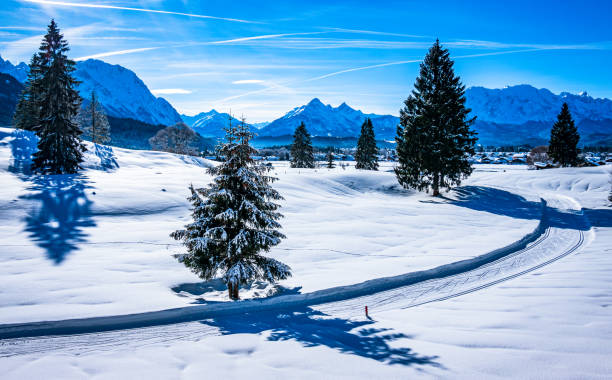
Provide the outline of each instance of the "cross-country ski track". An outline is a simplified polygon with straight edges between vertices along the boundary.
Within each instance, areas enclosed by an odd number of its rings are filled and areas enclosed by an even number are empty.
[[[377,311],[418,306],[423,304],[447,299],[476,291],[522,275],[538,269],[577,251],[583,246],[593,232],[578,203],[572,198],[545,193],[542,197],[542,210],[540,222],[536,229],[521,239],[507,246],[477,257],[444,265],[431,269],[390,277],[379,278],[352,285],[335,287],[303,294],[282,295],[269,298],[207,304],[143,313],[88,318],[0,325],[0,338],[5,342],[0,348],[0,357],[18,354],[16,345],[9,344],[11,340],[27,337],[85,334],[115,331],[124,337],[133,328],[144,339],[152,338],[159,339],[161,330],[166,338],[181,334],[181,327],[191,322],[220,317],[226,315],[247,314],[274,311],[285,313],[295,309],[316,306],[318,310],[330,315],[354,317],[363,315],[364,306],[368,305],[370,314],[374,315]],[[197,324],[201,334],[212,334],[201,325]],[[147,333],[144,328],[151,330],[151,334]]]

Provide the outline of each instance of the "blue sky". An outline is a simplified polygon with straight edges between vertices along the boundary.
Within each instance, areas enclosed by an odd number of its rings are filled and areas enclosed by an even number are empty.
[[[456,59],[456,70],[467,86],[499,87],[525,83],[559,92],[587,92],[593,96],[612,98],[612,28],[610,24],[612,1],[443,1],[281,1],[97,0],[92,1],[2,0],[0,7],[0,56],[11,61],[27,61],[37,47],[50,18],[55,18],[70,44],[72,59],[93,57],[134,70],[155,93],[168,99],[179,112],[191,114],[212,109],[246,116],[252,122],[272,120],[315,97],[335,106],[343,102],[366,112],[396,114],[412,88],[422,58],[437,36]]]

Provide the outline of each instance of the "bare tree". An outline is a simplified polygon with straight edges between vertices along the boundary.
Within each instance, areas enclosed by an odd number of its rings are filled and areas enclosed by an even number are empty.
[[[95,91],[92,91],[86,105],[85,103],[77,115],[77,120],[85,138],[92,141],[95,144],[105,144],[111,141],[110,130],[110,126],[106,115],[99,101]]]
[[[537,162],[546,162],[549,160],[548,153],[548,146],[542,145],[543,146],[538,146],[533,148],[529,153],[527,156],[526,160],[528,165],[534,165],[536,161]]]
[[[196,132],[184,123],[180,122],[172,126],[164,128],[156,133],[157,134],[148,140],[154,150],[163,151],[172,153],[193,155],[197,154],[197,145],[199,138]]]

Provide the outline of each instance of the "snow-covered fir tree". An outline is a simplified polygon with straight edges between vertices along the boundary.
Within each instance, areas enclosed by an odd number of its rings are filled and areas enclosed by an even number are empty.
[[[578,150],[577,145],[579,141],[580,137],[568,107],[567,103],[563,103],[562,108],[552,128],[548,150],[548,156],[563,167],[570,166],[575,166],[578,162]]]
[[[333,147],[329,147],[328,150],[328,152],[326,156],[327,161],[327,165],[326,167],[330,169],[335,167],[334,160],[333,151]]]
[[[78,122],[84,138],[89,140],[95,144],[105,144],[111,141],[110,130],[110,125],[101,104],[99,102],[95,91],[92,91],[88,100],[81,108],[77,117]]]
[[[310,135],[307,130],[305,124],[302,122],[296,129],[293,136],[293,143],[291,147],[291,162],[290,166],[293,168],[315,168],[315,162],[312,144]]]
[[[35,131],[40,122],[40,116],[41,96],[42,92],[41,85],[41,65],[42,57],[38,52],[33,55],[30,61],[27,79],[17,105],[14,116],[14,124],[16,128],[31,131]]]
[[[472,168],[468,158],[474,154],[475,134],[470,128],[476,118],[469,118],[470,109],[465,107],[465,87],[454,73],[452,61],[447,50],[436,40],[420,66],[420,73],[416,80],[412,94],[405,100],[403,109],[400,110],[400,124],[397,129],[397,152],[399,164],[394,171],[402,187],[420,190],[432,190],[434,196],[438,196],[441,188],[449,189],[471,174]]]
[[[214,178],[211,184],[204,188],[195,189],[190,186],[193,222],[187,225],[184,229],[173,232],[170,236],[185,243],[188,253],[180,258],[183,263],[201,278],[207,280],[220,276],[227,285],[230,299],[235,300],[239,299],[239,287],[255,280],[262,280],[272,282],[289,277],[291,273],[288,266],[274,259],[261,255],[286,237],[279,231],[281,227],[278,221],[282,216],[278,211],[280,206],[273,202],[283,199],[280,195],[270,184],[277,179],[267,174],[271,168],[253,160],[252,155],[256,153],[249,143],[253,135],[244,121],[237,127],[229,126],[226,130],[226,141],[221,148],[222,163],[208,170]]]
[[[34,171],[46,174],[69,174],[77,172],[83,159],[83,153],[86,149],[80,137],[81,131],[75,120],[80,107],[80,97],[75,88],[78,82],[73,78],[72,74],[75,69],[75,62],[69,59],[66,54],[69,50],[68,44],[60,32],[56,22],[52,20],[40,47],[41,65],[41,87],[40,120],[36,132],[39,138],[38,150],[34,155],[32,167]]]
[[[357,149],[355,157],[356,163],[355,167],[358,169],[373,170],[378,170],[378,161],[377,157],[378,151],[376,144],[375,136],[372,123],[368,117],[361,126],[361,132],[358,140]]]

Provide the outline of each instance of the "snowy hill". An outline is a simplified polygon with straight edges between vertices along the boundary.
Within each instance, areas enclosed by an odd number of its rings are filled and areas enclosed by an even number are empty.
[[[164,99],[155,97],[140,78],[133,72],[119,65],[112,65],[99,60],[89,60],[78,63],[75,77],[82,83],[77,87],[81,95],[85,100],[93,89],[99,95],[99,100],[106,110],[109,116],[121,118],[129,118],[151,124],[172,125],[182,120],[176,110]]]
[[[389,138],[393,136],[395,132],[395,128],[399,120],[398,118],[390,115],[385,115],[365,114],[358,110],[352,108],[345,103],[335,108],[330,105],[324,105],[318,98],[314,98],[308,104],[295,108],[280,118],[272,122],[260,130],[259,134],[262,136],[274,136],[291,135],[300,123],[304,122],[310,134],[316,136],[352,137],[360,135],[360,126],[366,118],[371,117],[377,138]]]
[[[0,55],[0,73],[9,74],[20,82],[22,83],[25,82],[29,70],[28,65],[22,62],[15,66],[8,60],[4,61]]]
[[[216,138],[225,136],[225,128],[229,125],[230,115],[226,113],[220,113],[213,109],[208,112],[202,112],[194,116],[180,115],[183,121],[203,137],[212,137]],[[237,125],[241,121],[233,117],[231,117],[233,125]],[[253,131],[257,128],[247,123]]]

